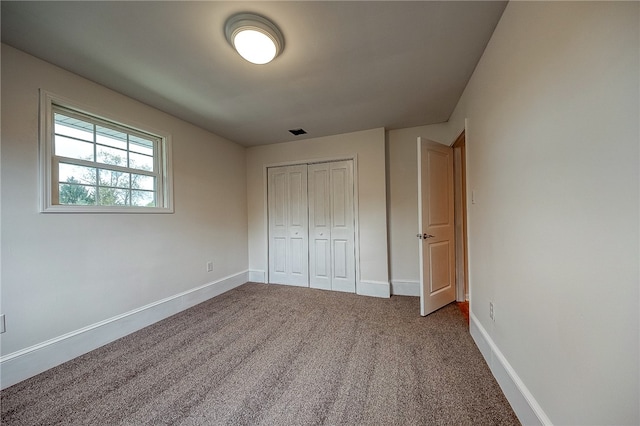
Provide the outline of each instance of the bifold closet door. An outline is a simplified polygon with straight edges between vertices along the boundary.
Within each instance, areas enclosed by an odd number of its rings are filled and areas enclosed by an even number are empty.
[[[302,165],[272,168],[268,168],[268,206],[269,236],[269,282],[273,283],[303,286],[309,286],[308,255],[308,209],[307,186],[307,165]]]
[[[312,164],[308,166],[309,222],[309,279],[310,287],[331,290],[350,292],[355,292],[355,256],[354,243],[355,237],[353,183],[353,161],[340,161],[326,163]]]

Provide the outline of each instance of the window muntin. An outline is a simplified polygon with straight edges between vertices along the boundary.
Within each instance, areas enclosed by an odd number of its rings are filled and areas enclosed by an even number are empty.
[[[65,101],[59,102],[49,93],[43,91],[43,126],[45,130],[42,135],[41,156],[43,175],[43,212],[125,212],[129,213],[152,212],[171,212],[170,164],[168,152],[169,137],[150,133],[88,113],[86,108],[77,108]]]

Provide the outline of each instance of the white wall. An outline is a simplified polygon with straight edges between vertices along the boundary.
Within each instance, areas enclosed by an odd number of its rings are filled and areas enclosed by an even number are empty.
[[[7,332],[1,335],[2,356],[9,355],[158,301],[237,274],[247,273],[247,234],[245,148],[7,46],[2,45],[2,237],[1,246],[2,262],[1,313],[6,315]],[[172,134],[175,214],[43,214],[38,212],[38,92],[40,88]],[[205,263],[210,260],[215,261],[215,272],[207,273]]]
[[[249,266],[253,280],[265,279],[268,265],[267,250],[266,191],[266,167],[272,165],[287,164],[326,159],[340,159],[356,157],[356,176],[358,188],[359,236],[358,246],[360,257],[359,262],[358,293],[382,296],[389,294],[385,171],[385,139],[384,128],[376,129],[327,137],[310,139],[303,141],[253,147],[247,150],[247,188],[249,219]]]
[[[639,106],[639,4],[635,2],[510,2],[453,115],[451,123],[463,123],[466,117],[468,195],[475,191],[478,203],[469,205],[470,278],[472,331],[495,371],[510,371],[529,399],[540,420],[561,424],[640,424],[639,405]],[[495,323],[488,317],[490,300],[495,304]]]

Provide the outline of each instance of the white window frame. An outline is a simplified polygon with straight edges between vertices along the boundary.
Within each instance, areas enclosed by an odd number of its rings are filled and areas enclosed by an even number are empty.
[[[40,94],[40,138],[39,143],[41,196],[40,197],[40,212],[45,213],[174,213],[173,200],[171,150],[171,137],[169,133],[114,116],[63,97],[41,89]],[[103,122],[131,130],[133,134],[140,133],[151,136],[158,140],[157,151],[154,155],[157,171],[155,175],[157,182],[156,198],[158,206],[152,207],[130,206],[64,205],[57,203],[58,173],[58,158],[54,153],[54,123],[53,114],[56,107],[63,108],[70,111],[85,115],[94,120]]]

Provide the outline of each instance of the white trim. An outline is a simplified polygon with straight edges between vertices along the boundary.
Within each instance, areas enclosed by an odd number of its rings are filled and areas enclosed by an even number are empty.
[[[249,281],[253,282],[262,283],[267,283],[266,276],[266,272],[263,270],[249,270]]]
[[[391,287],[389,282],[373,281],[367,281],[361,280],[357,282],[356,289],[356,294],[360,295],[378,297],[385,298],[389,298],[391,293]]]
[[[266,284],[277,285],[288,286],[292,287],[309,288],[310,288],[308,284],[309,283],[292,283],[274,282],[269,282]]]
[[[265,271],[264,282],[269,283],[270,276],[269,265],[269,218],[268,195],[268,168],[272,166],[263,165],[263,231],[263,241],[265,258],[264,259]]]
[[[4,389],[8,387],[102,346],[221,294],[247,282],[249,277],[249,271],[244,271],[149,304],[125,313],[68,333],[7,355],[0,357],[0,388]]]
[[[354,271],[355,275],[356,289],[361,278],[360,241],[360,228],[359,217],[360,213],[359,206],[359,172],[358,155],[354,153],[351,158],[353,162],[352,166],[353,166],[352,180],[353,186],[353,203],[354,225],[354,253],[355,269]]]
[[[417,189],[418,223],[417,236],[420,237],[423,233],[423,208],[422,169],[422,137],[417,137]],[[420,314],[422,316],[428,315],[425,311],[425,303],[424,284],[425,280],[424,273],[424,257],[423,252],[424,250],[422,238],[418,238],[419,271],[419,280]]]
[[[502,353],[498,348],[472,311],[470,311],[470,333],[476,344],[489,366],[491,371],[498,383],[521,423],[525,425],[552,425],[551,421],[510,364]]]
[[[396,280],[391,280],[391,295],[410,296],[420,296],[420,281],[414,281],[402,280],[404,281]]]

